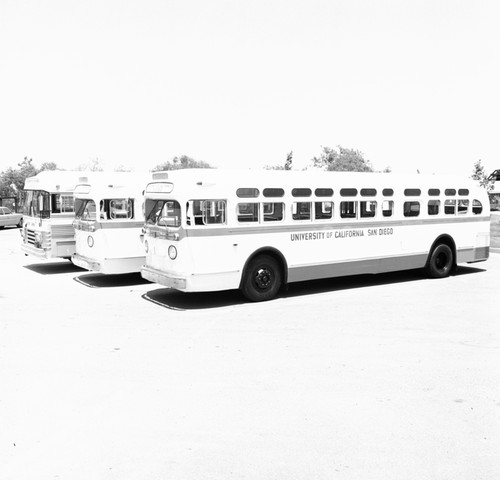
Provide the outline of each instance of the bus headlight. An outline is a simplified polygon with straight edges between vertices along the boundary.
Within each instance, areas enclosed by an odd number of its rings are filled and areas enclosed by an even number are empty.
[[[41,232],[35,232],[34,237],[34,246],[37,248],[41,248],[42,246],[43,236]]]
[[[172,260],[176,259],[177,255],[177,250],[175,246],[171,245],[168,249],[168,254],[171,260],[172,258]]]
[[[94,244],[94,240],[92,236],[89,235],[87,238],[87,240],[88,246],[92,248]]]

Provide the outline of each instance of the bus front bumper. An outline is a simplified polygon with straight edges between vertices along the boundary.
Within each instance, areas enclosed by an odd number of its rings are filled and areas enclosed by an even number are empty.
[[[98,262],[83,256],[76,253],[72,255],[71,260],[73,264],[81,268],[91,271],[100,272],[101,268],[101,264]]]
[[[166,274],[158,270],[145,266],[141,267],[141,276],[145,279],[149,281],[163,285],[167,287],[179,290],[185,290],[187,282],[186,278],[180,277],[174,277]]]
[[[51,256],[49,251],[42,248],[38,248],[30,244],[23,243],[21,247],[21,250],[27,255],[28,255],[41,259],[49,259]]]

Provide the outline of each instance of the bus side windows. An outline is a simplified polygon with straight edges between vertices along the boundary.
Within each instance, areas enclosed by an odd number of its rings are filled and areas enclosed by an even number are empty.
[[[51,199],[52,213],[68,213],[74,212],[74,197],[71,195],[51,194]]]
[[[109,201],[109,219],[129,219],[133,218],[133,204],[132,200],[128,199],[114,199]],[[102,213],[106,213],[105,211]]]
[[[203,218],[202,205],[202,201],[193,201],[193,209],[194,225],[203,225]]]
[[[259,203],[238,203],[237,206],[237,216],[238,222],[242,223],[251,222],[259,222]]]
[[[311,202],[292,202],[292,216],[293,220],[311,220]]]
[[[448,215],[454,215],[456,211],[456,200],[447,199],[446,201],[445,199],[444,213]]]
[[[439,214],[440,206],[440,200],[429,200],[428,205],[428,215],[437,215]]]
[[[61,198],[59,194],[52,194],[51,197],[52,213],[61,213]]]
[[[371,218],[375,217],[377,202],[375,201],[361,201],[360,204],[360,218]]]
[[[202,202],[203,222],[205,225],[212,224],[226,224],[226,202],[223,200],[207,200]]]
[[[324,201],[320,202],[315,202],[315,219],[320,220],[331,219],[333,215],[333,202],[329,201]]]
[[[461,199],[459,200],[458,201],[458,214],[467,214],[467,213],[469,209],[469,200]]]
[[[472,213],[476,215],[481,214],[483,209],[481,202],[478,200],[473,200]]]
[[[384,200],[382,203],[382,213],[383,217],[390,217],[393,215],[394,207],[394,202],[391,200]]]
[[[62,213],[69,212],[74,212],[74,198],[71,194],[71,196],[65,195],[61,195],[61,211]]]
[[[189,225],[193,224],[202,226],[200,225],[226,224],[226,200],[190,200],[187,205],[187,214],[186,223]]]
[[[340,214],[341,218],[348,218],[352,219],[357,218],[357,202],[355,201],[342,201],[340,204]]]
[[[414,201],[406,201],[408,202],[404,202],[404,216],[406,217],[410,217],[419,216],[420,212],[420,202]]]
[[[284,204],[280,202],[267,202],[263,204],[263,214],[264,222],[277,221],[282,221],[284,216]]]

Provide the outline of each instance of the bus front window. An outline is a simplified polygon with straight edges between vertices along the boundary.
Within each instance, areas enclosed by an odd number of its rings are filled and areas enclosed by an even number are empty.
[[[25,192],[23,210],[24,215],[34,217],[39,216],[42,218],[50,218],[50,196],[48,192],[39,190],[29,190]]]
[[[94,200],[89,200],[75,199],[75,218],[86,221],[96,221],[96,206]]]
[[[181,223],[181,209],[180,205],[177,201],[169,200],[152,200],[146,199],[146,223],[149,225],[156,225],[166,227],[180,227]]]

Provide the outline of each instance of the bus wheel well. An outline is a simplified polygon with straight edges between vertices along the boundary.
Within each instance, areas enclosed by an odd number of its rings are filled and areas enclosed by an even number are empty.
[[[240,288],[244,280],[248,266],[253,259],[260,255],[268,255],[274,258],[278,263],[280,265],[283,285],[287,285],[288,275],[288,267],[285,258],[281,252],[275,248],[271,247],[262,247],[251,254],[246,261],[244,266],[242,272],[240,283]]]
[[[425,269],[429,277],[434,278],[443,278],[453,273],[457,265],[457,261],[456,246],[453,238],[448,235],[440,235],[433,243],[429,251],[428,257],[426,262]]]
[[[433,243],[429,251],[430,255],[436,247],[440,244],[444,244],[449,246],[453,253],[454,264],[455,262],[456,264],[456,245],[453,239],[450,235],[444,234],[440,236],[436,238],[436,239]]]

